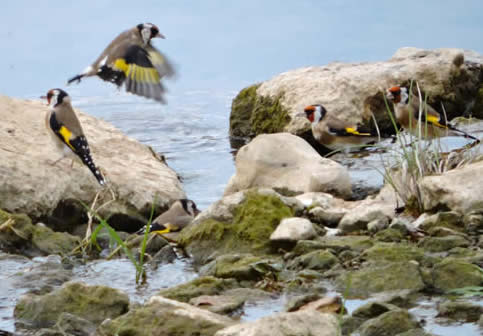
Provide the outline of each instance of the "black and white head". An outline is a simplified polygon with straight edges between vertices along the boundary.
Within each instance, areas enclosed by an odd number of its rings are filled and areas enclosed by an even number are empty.
[[[49,90],[46,96],[43,96],[40,98],[47,99],[47,102],[50,107],[55,107],[65,102],[71,103],[70,97],[64,90],[57,88]]]
[[[160,33],[158,28],[156,25],[149,23],[142,23],[138,25],[137,26],[137,30],[138,29],[144,44],[148,44],[151,40],[153,38],[160,38],[164,39],[166,37]]]
[[[323,119],[326,115],[327,114],[327,110],[322,105],[318,104],[312,104],[314,105],[305,106],[304,111],[308,120],[312,123],[317,123]]]
[[[386,97],[387,99],[395,104],[403,104],[403,105],[407,104],[409,99],[409,95],[407,87],[395,86],[386,90]]]
[[[187,199],[181,199],[178,201],[180,201],[185,212],[189,214],[190,216],[195,217],[201,212],[198,210],[194,201]]]

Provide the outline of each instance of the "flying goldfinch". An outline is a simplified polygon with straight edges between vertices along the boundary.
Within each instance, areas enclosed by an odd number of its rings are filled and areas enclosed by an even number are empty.
[[[67,93],[60,89],[51,89],[46,96],[40,98],[46,98],[50,109],[46,116],[46,126],[62,156],[58,161],[68,155],[76,159],[80,159],[83,164],[93,173],[100,185],[105,185],[106,181],[101,173],[94,163],[91,155],[89,146],[79,121],[71,105],[71,99]]]
[[[122,33],[111,42],[96,60],[94,63],[89,66],[80,74],[68,80],[68,84],[76,81],[80,82],[82,77],[97,76],[104,80],[115,84],[119,87],[124,84],[126,91],[141,96],[165,103],[163,96],[165,90],[161,82],[162,77],[170,77],[174,75],[174,68],[162,53],[152,46],[151,41],[152,38],[166,38],[159,31],[158,27],[150,23],[142,23]]]
[[[328,115],[327,111],[322,105],[314,104],[305,107],[304,111],[307,118],[311,123],[313,136],[322,145],[332,150],[339,150],[364,146],[377,141],[377,136],[368,131],[364,130],[360,127],[339,119],[333,116]]]
[[[395,86],[386,90],[386,98],[393,103],[397,122],[407,131],[415,136],[419,136],[419,129],[418,124],[420,109],[419,99],[409,99],[408,87]],[[427,104],[425,104],[422,110],[421,120],[423,124],[421,126],[421,136],[425,139],[429,139],[446,136],[461,136],[475,140],[479,142],[479,139],[463,131],[456,128],[441,118],[440,114]]]
[[[194,201],[186,199],[181,199],[174,202],[167,211],[162,214],[152,221],[150,231],[158,234],[162,234],[179,231],[188,225],[196,216],[200,211],[198,210]],[[142,234],[146,231],[146,226],[137,232]]]

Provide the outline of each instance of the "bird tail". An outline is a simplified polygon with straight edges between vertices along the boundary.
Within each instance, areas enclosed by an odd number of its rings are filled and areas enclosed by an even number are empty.
[[[98,182],[103,187],[106,183],[106,181],[102,174],[98,168],[94,163],[92,158],[90,154],[90,152],[86,152],[81,155],[79,155],[83,163],[86,165],[96,178]]]
[[[454,132],[458,133],[457,134],[466,138],[469,138],[474,140],[478,143],[481,141],[477,138],[453,126],[448,124],[447,127]]]

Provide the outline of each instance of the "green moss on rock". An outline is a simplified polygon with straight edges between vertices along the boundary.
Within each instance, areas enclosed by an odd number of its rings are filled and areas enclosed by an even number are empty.
[[[364,252],[364,258],[372,262],[398,262],[409,261],[414,260],[420,262],[423,260],[424,254],[423,250],[413,245],[409,244],[383,243],[378,243]]]
[[[263,195],[253,192],[246,194],[246,198],[234,211],[234,217],[233,222],[229,223],[218,221],[211,219],[206,220],[197,225],[187,228],[180,234],[179,243],[182,246],[189,247],[194,255],[208,255],[215,251],[221,253],[224,251],[237,252],[252,251],[266,251],[269,247],[269,237],[283,218],[289,217],[293,217],[293,210],[284,204],[278,197],[270,195]]]
[[[72,251],[76,246],[80,245],[81,241],[79,237],[71,235],[67,233],[61,232],[55,232],[49,228],[45,226],[41,225],[36,225],[33,232],[32,239],[32,244],[41,251],[46,254],[66,254]]]
[[[395,310],[384,313],[376,318],[366,321],[360,328],[360,336],[390,336],[397,335],[403,332],[420,327],[418,323],[407,311],[403,310]]]
[[[446,258],[446,259],[435,265],[432,270],[432,281],[433,285],[436,289],[445,291],[447,290],[471,286],[479,286],[483,285],[483,270],[477,266],[466,261],[452,258]]]
[[[241,90],[232,103],[232,108],[230,116],[230,134],[233,136],[253,136],[264,133],[272,133],[281,132],[290,120],[288,112],[281,104],[282,95],[278,96],[274,98],[261,96],[257,95],[257,90],[260,84],[256,84]]]
[[[158,295],[171,299],[183,302],[187,302],[191,299],[203,295],[216,295],[228,289],[236,288],[237,284],[236,280],[232,279],[222,279],[211,276],[203,276],[205,277],[200,277],[186,283],[160,291]]]

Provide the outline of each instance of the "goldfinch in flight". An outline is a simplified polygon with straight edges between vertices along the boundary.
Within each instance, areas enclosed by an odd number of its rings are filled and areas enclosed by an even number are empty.
[[[339,150],[351,148],[361,147],[370,143],[377,141],[377,136],[367,131],[363,131],[360,127],[340,119],[334,116],[328,115],[327,111],[322,105],[314,104],[305,107],[304,111],[307,118],[311,123],[313,136],[322,145],[332,150]]]
[[[161,82],[162,77],[170,77],[174,75],[174,69],[165,56],[152,46],[151,41],[154,38],[166,38],[159,31],[158,27],[150,23],[142,23],[118,35],[106,48],[97,59],[80,74],[68,80],[68,84],[76,81],[80,82],[83,77],[97,76],[104,80],[115,84],[119,87],[124,84],[126,91],[141,96],[165,103],[163,96],[165,89]]]
[[[395,86],[386,90],[386,98],[393,103],[397,122],[406,130],[417,137],[419,133],[418,125],[420,106],[419,99],[413,96],[410,102],[409,97],[408,87]],[[426,103],[421,116],[421,121],[424,123],[421,128],[421,136],[425,139],[431,139],[436,137],[449,136],[461,136],[475,140],[479,142],[479,139],[463,131],[456,128],[442,119],[439,113]]]
[[[155,219],[151,224],[150,231],[158,234],[162,234],[179,231],[188,225],[196,216],[200,212],[197,208],[195,203],[191,200],[185,199],[181,199],[174,202],[167,211],[162,214]],[[142,234],[146,231],[146,226],[137,232]]]
[[[46,98],[50,109],[46,116],[46,126],[54,141],[58,150],[62,153],[61,159],[70,154],[75,159],[80,159],[83,164],[93,173],[100,185],[105,185],[106,181],[101,173],[94,163],[90,153],[90,149],[80,123],[72,107],[70,98],[66,92],[60,89],[53,89],[48,92],[46,96],[40,98]]]

